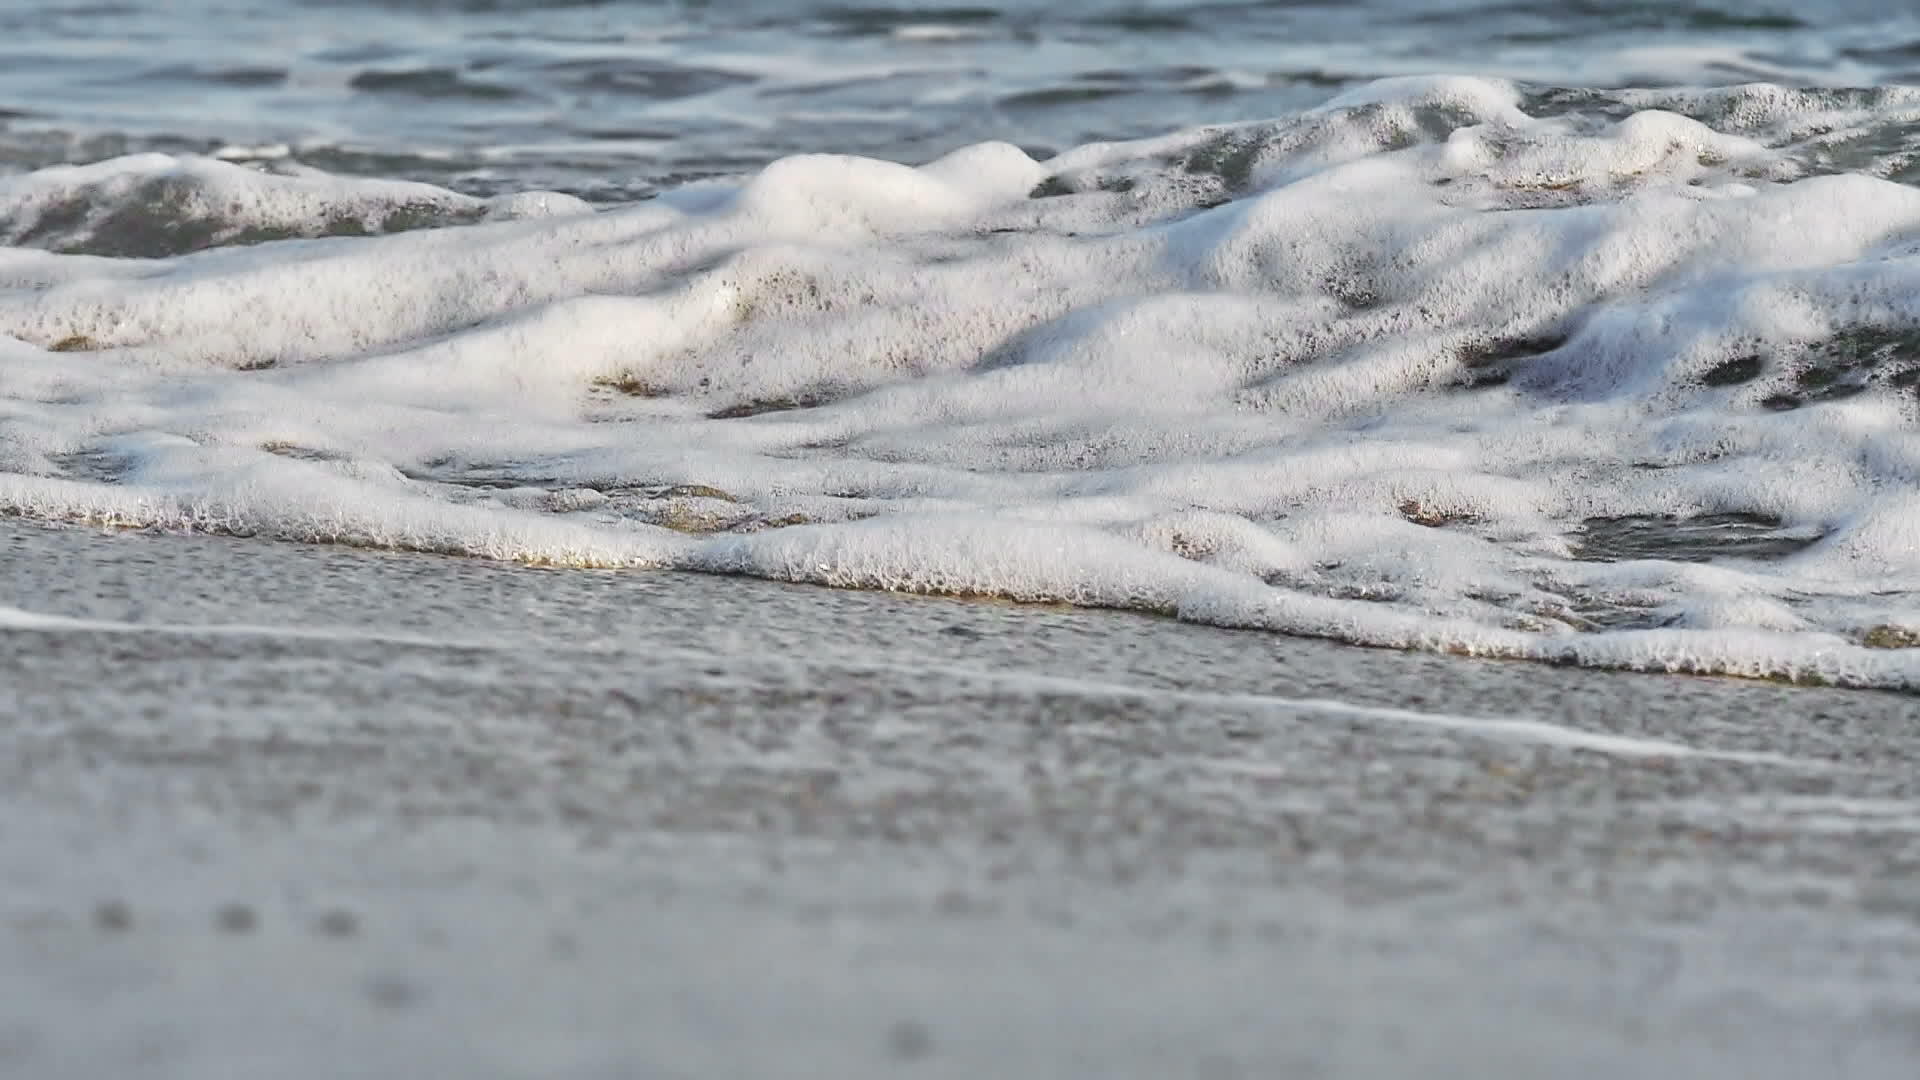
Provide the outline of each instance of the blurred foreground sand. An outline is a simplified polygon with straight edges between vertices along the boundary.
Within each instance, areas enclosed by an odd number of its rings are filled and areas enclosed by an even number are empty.
[[[674,574],[540,571],[445,559],[205,538],[113,535],[0,521],[0,604],[55,620],[0,615],[0,1076],[547,1077],[1595,1077],[1911,1077],[1920,1045],[1920,703],[1915,698],[1404,655],[1115,614],[845,592]]]

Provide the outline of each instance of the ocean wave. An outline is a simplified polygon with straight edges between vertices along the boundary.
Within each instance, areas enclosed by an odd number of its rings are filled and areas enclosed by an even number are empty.
[[[1459,76],[1378,81],[1293,116],[1076,148],[1042,162],[1007,144],[977,145],[919,167],[828,154],[785,158],[740,181],[694,183],[616,210],[533,193],[486,201],[429,187],[152,154],[0,180],[0,423],[0,510],[36,517],[402,547],[562,565],[674,567],[830,584],[1072,602],[1368,643],[1641,669],[1698,671],[1912,689],[1920,680],[1920,191],[1908,186],[1920,96],[1896,89],[1553,90]]]

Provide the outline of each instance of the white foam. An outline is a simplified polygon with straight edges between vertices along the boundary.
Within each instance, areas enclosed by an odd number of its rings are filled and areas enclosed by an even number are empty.
[[[56,248],[130,255],[164,255],[218,244],[294,236],[380,233],[430,223],[470,220],[486,212],[486,202],[420,183],[339,178],[290,162],[276,162],[274,173],[253,169],[219,159],[146,153],[85,165],[54,167],[19,176],[0,177],[0,240]]]
[[[840,156],[791,157],[738,184],[707,183],[599,214],[564,196],[521,195],[489,203],[432,190],[151,156],[26,175],[0,191],[0,224],[45,246],[114,251],[149,178],[190,178],[185,192],[235,192],[218,219],[239,238],[320,232],[344,210],[374,216],[419,199],[471,224],[380,236],[290,240],[147,260],[0,250],[0,511],[56,518],[324,539],[565,564],[685,567],[851,586],[971,593],[1157,610],[1190,619],[1390,645],[1658,670],[1719,671],[1895,687],[1920,686],[1920,651],[1898,647],[1920,589],[1915,394],[1920,352],[1920,192],[1867,174],[1826,175],[1798,116],[1904,117],[1907,98],[1844,102],[1753,86],[1704,97],[1632,91],[1547,117],[1512,83],[1421,77],[1378,83],[1292,118],[1077,149],[1043,164],[1002,143],[974,147],[918,168]],[[1638,518],[1651,547],[1587,534],[1586,520]],[[89,207],[54,230],[34,206]]]
[[[1624,758],[1678,759],[1699,758],[1820,770],[1825,764],[1771,753],[1708,749],[1663,740],[1590,731],[1524,717],[1483,717],[1363,705],[1324,699],[1293,699],[1248,695],[1221,695],[1217,701],[1265,711],[1318,713],[1344,716],[1359,720],[1436,728],[1491,739],[1594,752]]]

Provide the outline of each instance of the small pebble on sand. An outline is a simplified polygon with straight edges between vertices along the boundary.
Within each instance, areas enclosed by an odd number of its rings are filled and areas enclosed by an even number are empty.
[[[94,924],[101,930],[118,932],[130,929],[133,921],[132,911],[124,901],[113,900],[100,903],[95,909],[93,915]]]
[[[248,905],[235,903],[223,906],[216,912],[215,923],[218,929],[226,933],[239,934],[250,933],[258,927],[258,914]]]

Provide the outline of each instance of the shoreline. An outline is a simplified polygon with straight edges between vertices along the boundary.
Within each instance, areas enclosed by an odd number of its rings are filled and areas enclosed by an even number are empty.
[[[1565,640],[1568,651],[1531,653],[1490,647],[1479,649],[1452,644],[1394,644],[1302,630],[1227,625],[1188,619],[1174,612],[1139,608],[1080,605],[1065,601],[1021,599],[989,593],[898,590],[767,577],[743,572],[664,566],[579,565],[502,559],[467,552],[396,548],[352,542],[285,538],[200,530],[156,530],[148,525],[118,525],[0,513],[0,525],[20,524],[30,528],[171,539],[262,544],[336,550],[346,556],[442,559],[467,562],[506,571],[685,575],[836,592],[871,593],[893,597],[1001,606],[1035,612],[1108,614],[1158,620],[1209,631],[1257,634],[1348,648],[1441,657],[1470,662],[1510,663],[1641,676],[1711,679],[1784,687],[1917,696],[1920,687],[1899,687],[1834,679],[1816,672],[1749,674],[1712,668],[1609,660],[1581,654],[1579,634]],[[1861,646],[1868,656],[1920,647],[1895,627],[1875,627]]]

